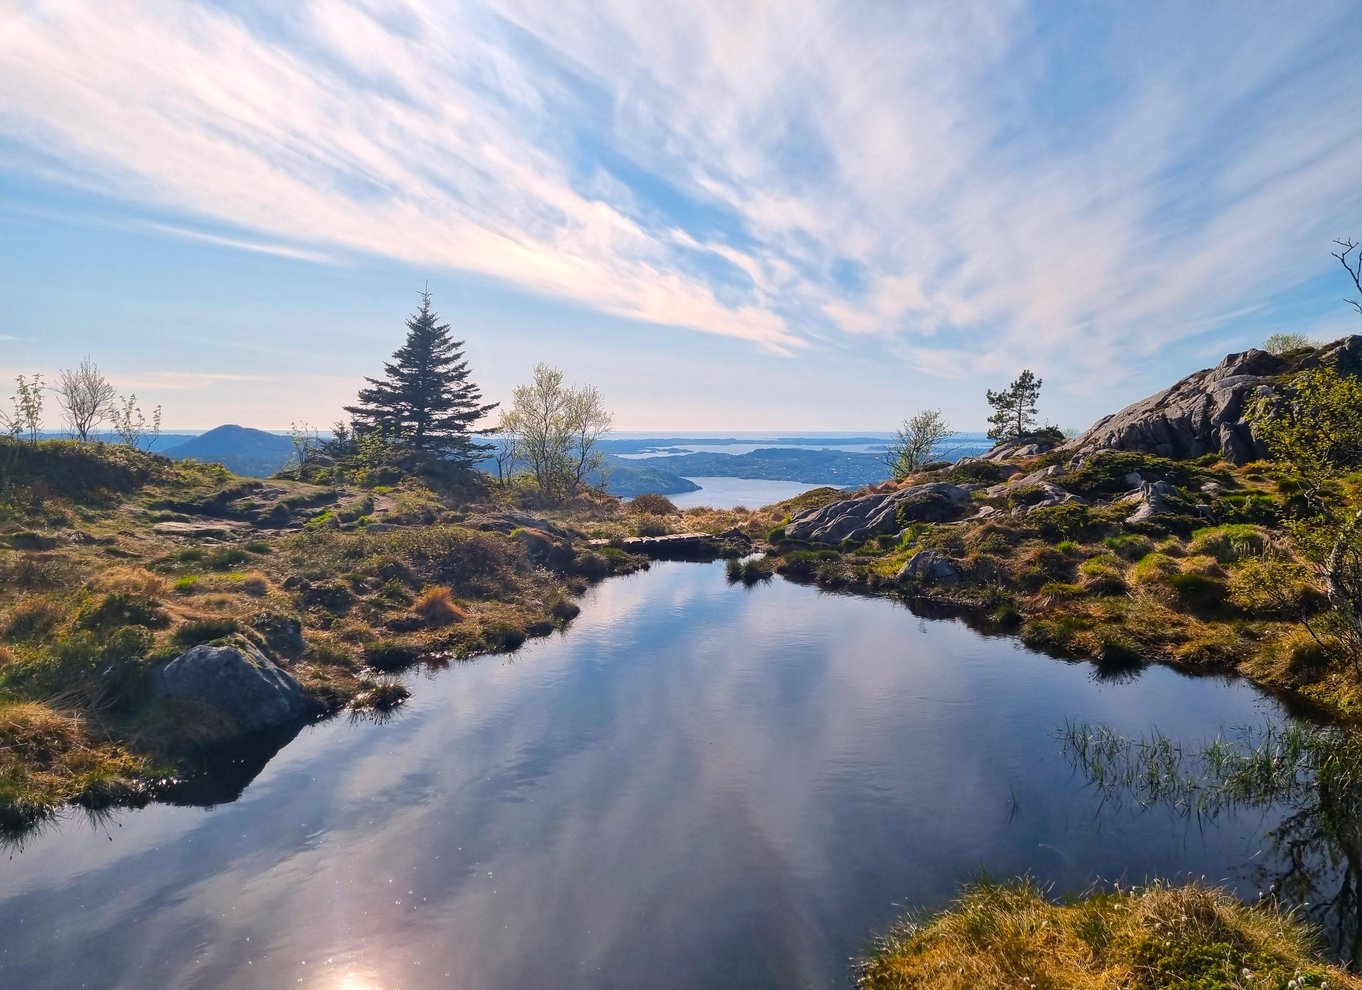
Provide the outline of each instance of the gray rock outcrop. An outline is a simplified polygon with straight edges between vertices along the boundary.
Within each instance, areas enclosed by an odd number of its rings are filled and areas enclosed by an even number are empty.
[[[1078,458],[1106,450],[1133,451],[1176,459],[1216,454],[1237,465],[1268,456],[1265,448],[1252,434],[1246,415],[1258,399],[1274,395],[1281,376],[1325,365],[1334,366],[1341,374],[1362,375],[1362,336],[1351,336],[1286,359],[1255,349],[1229,355],[1214,368],[1198,371],[1165,390],[1103,418],[1063,449]]]
[[[786,538],[835,545],[847,540],[863,541],[874,536],[898,533],[906,522],[946,522],[960,519],[966,514],[971,502],[970,494],[957,486],[945,483],[930,483],[887,492],[870,494],[834,503],[799,514],[786,526]]]
[[[1135,523],[1146,522],[1160,515],[1165,515],[1175,511],[1174,507],[1169,503],[1169,498],[1177,494],[1177,487],[1166,481],[1161,480],[1152,483],[1144,482],[1135,494],[1139,501],[1139,507],[1126,519],[1126,523]]]
[[[949,586],[958,583],[962,577],[956,563],[936,550],[925,550],[915,554],[897,573],[896,578],[901,584],[917,586]]]
[[[249,643],[240,642],[228,645],[201,645],[193,647],[155,672],[152,687],[153,696],[200,704],[221,715],[243,735],[258,733],[303,723],[315,714],[316,709],[296,679],[280,668]]]

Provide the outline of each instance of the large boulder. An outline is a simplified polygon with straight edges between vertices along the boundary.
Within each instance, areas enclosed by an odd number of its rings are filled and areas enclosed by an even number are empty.
[[[806,511],[794,517],[785,529],[786,538],[835,545],[846,541],[861,542],[875,536],[896,533],[908,522],[946,522],[964,518],[971,503],[970,493],[959,487],[945,483],[932,483],[856,497]]]
[[[950,586],[958,583],[962,577],[956,563],[938,551],[926,550],[917,553],[897,572],[896,579],[902,584],[910,586]]]
[[[301,724],[316,714],[316,706],[306,696],[297,680],[266,657],[252,645],[243,641],[224,645],[200,645],[191,648],[155,672],[151,688],[154,696],[204,706],[219,715],[243,736]]]
[[[1282,358],[1257,349],[1229,355],[1214,368],[1198,371],[1165,390],[1101,419],[1081,436],[1064,446],[1065,451],[1080,458],[1103,450],[1134,451],[1176,459],[1216,454],[1237,465],[1268,456],[1268,452],[1251,431],[1246,415],[1259,398],[1271,398],[1284,376],[1328,364],[1343,374],[1362,374],[1362,336],[1352,336]]]

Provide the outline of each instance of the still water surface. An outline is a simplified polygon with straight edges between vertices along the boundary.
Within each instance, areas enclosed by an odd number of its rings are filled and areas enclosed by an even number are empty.
[[[1070,718],[1105,722],[1131,735],[1158,729],[1191,745],[1219,727],[1283,717],[1275,704],[1241,682],[1187,678],[1157,667],[1120,684],[948,621],[924,621],[888,601],[834,596],[778,581],[751,589],[726,584],[722,565],[672,563],[597,587],[566,634],[416,680],[408,712],[387,726],[336,721],[308,729],[272,761],[237,801],[211,809],[154,805],[99,828],[72,819],[0,860],[0,987],[240,988],[847,987],[850,959],[905,908],[939,908],[979,868],[1001,877],[1027,871],[1074,891],[1099,878],[1206,875],[1246,891],[1273,814],[1191,827],[1162,814],[1106,805],[1072,773],[1054,733]]]
[[[700,506],[722,509],[744,506],[751,508],[769,505],[788,499],[820,486],[816,483],[795,482],[789,481],[696,476],[688,479],[701,486],[699,491],[672,494],[667,496],[678,508],[683,509]],[[834,483],[830,486],[840,488],[841,484]]]

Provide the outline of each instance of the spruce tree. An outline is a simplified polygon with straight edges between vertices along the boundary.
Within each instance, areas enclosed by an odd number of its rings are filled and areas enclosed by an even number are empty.
[[[988,390],[985,397],[994,410],[988,421],[992,425],[987,435],[989,439],[1001,442],[1030,433],[1036,426],[1037,403],[1042,382],[1029,369],[1023,371],[1006,390],[998,392]]]
[[[469,380],[469,368],[462,351],[464,341],[452,340],[449,324],[440,324],[438,315],[431,309],[429,291],[422,291],[420,309],[407,319],[407,339],[386,364],[383,379],[365,378],[370,386],[360,390],[356,406],[345,406],[357,434],[377,432],[390,445],[405,447],[469,467],[491,446],[472,441],[475,423],[498,405],[482,403],[480,388]]]

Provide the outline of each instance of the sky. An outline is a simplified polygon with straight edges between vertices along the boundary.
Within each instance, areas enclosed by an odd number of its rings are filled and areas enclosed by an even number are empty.
[[[1332,241],[1362,233],[1362,14],[1347,2],[954,2],[542,0],[298,0],[179,0],[0,0],[0,402],[16,374],[54,375],[89,355],[122,392],[163,408],[167,428],[328,426],[398,346],[423,286],[460,340],[486,399],[505,402],[541,361],[601,390],[621,430],[884,431],[918,409],[940,408],[958,430],[984,427],[985,395],[1028,367],[1042,377],[1041,418],[1074,429],[1281,330],[1329,340],[1361,329]]]

